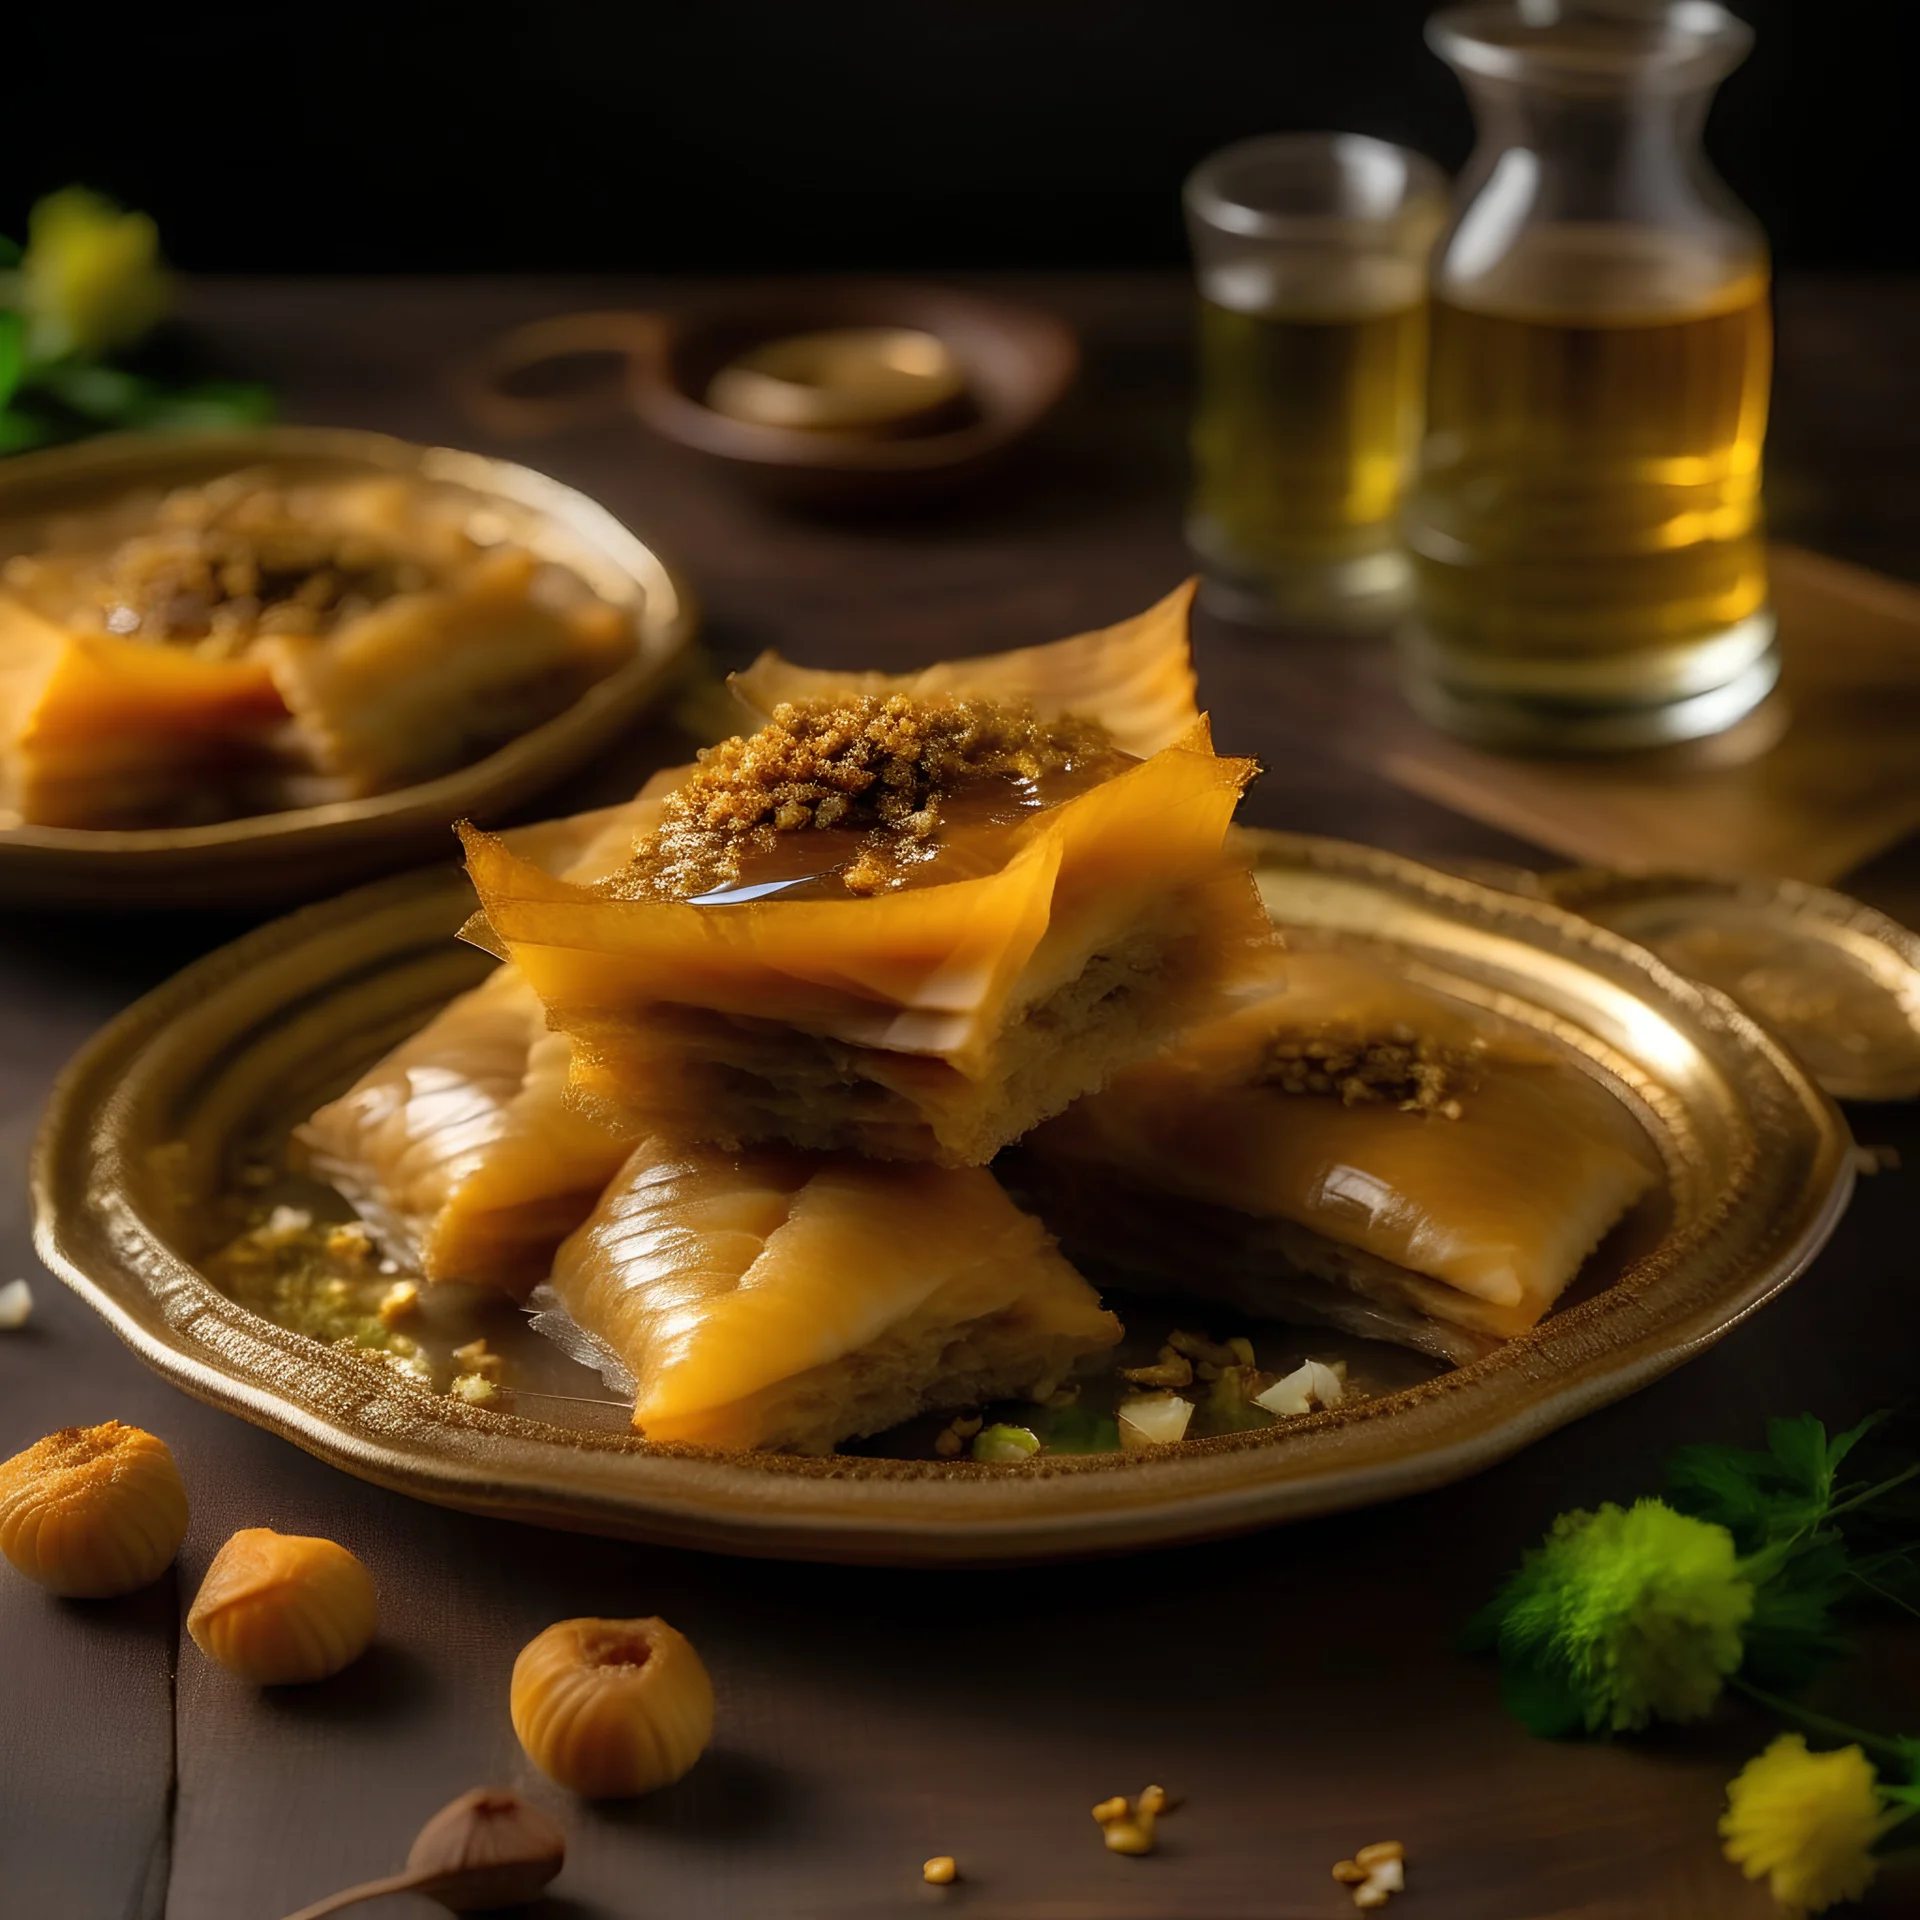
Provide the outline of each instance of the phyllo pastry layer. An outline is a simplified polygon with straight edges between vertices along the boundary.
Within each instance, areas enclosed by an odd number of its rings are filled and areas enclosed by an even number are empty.
[[[1415,986],[1375,962],[1338,953],[1290,952],[1279,989],[1255,972],[1211,1017],[1040,1132],[1027,1146],[1025,1178],[1069,1243],[1121,1261],[1136,1280],[1200,1291],[1275,1317],[1306,1314],[1462,1360],[1533,1326],[1568,1286],[1587,1254],[1657,1179],[1652,1145],[1620,1101],[1575,1065],[1522,1029]]]
[[[588,1220],[559,1250],[551,1285],[573,1320],[618,1358],[637,1384],[634,1424],[647,1438],[732,1449],[780,1448],[819,1453],[926,1411],[1051,1390],[1080,1358],[1114,1346],[1122,1330],[1032,1217],[1019,1211],[986,1171],[883,1164],[769,1148],[738,1154],[652,1137],[636,1148]]]
[[[310,1169],[350,1200],[389,1256],[426,1279],[491,1285],[521,1296],[545,1277],[556,1246],[585,1218],[634,1143],[634,1135],[574,1109],[568,1098],[572,1044],[548,1028],[544,1007],[515,968],[508,964],[449,1005],[295,1132]],[[517,845],[577,878],[590,879],[625,861],[635,837],[656,823],[660,796],[686,774],[678,767],[655,777],[632,803],[575,821],[556,821],[515,835]]]
[[[1045,720],[1077,715],[1099,721],[1117,747],[1143,759],[1187,737],[1199,717],[1188,635],[1190,610],[1197,582],[1189,580],[1147,611],[1115,625],[1035,647],[939,663],[915,673],[843,672],[800,667],[769,651],[728,681],[735,696],[762,722],[782,704],[865,695],[922,697],[947,695],[1030,705]]]
[[[974,1165],[1169,1035],[1222,965],[1271,933],[1249,874],[1222,850],[1230,818],[1254,763],[1215,756],[1204,722],[1144,761],[1119,749],[1098,722],[953,696],[860,695],[783,706],[759,733],[708,750],[625,869],[592,886],[555,879],[490,835],[465,830],[470,870],[490,929],[576,1044],[576,1081],[584,1097],[724,1145],[774,1138],[809,1147]]]

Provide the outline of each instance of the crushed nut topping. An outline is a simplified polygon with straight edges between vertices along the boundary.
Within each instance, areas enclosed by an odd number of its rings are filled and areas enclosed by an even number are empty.
[[[1400,1023],[1383,1035],[1360,1035],[1329,1028],[1314,1034],[1280,1034],[1269,1044],[1258,1081],[1293,1094],[1337,1095],[1346,1106],[1388,1101],[1400,1108],[1457,1120],[1463,1111],[1460,1096],[1472,1090],[1479,1046],[1465,1050],[1444,1046]]]
[[[1071,717],[1043,721],[1030,707],[940,696],[918,699],[895,694],[781,704],[761,730],[705,749],[695,772],[666,802],[660,827],[639,841],[631,867],[608,884],[617,896],[685,900],[738,885],[747,856],[772,849],[781,835],[831,827],[866,836],[855,856],[836,875],[848,893],[864,897],[901,884],[909,868],[930,857],[943,808],[958,788],[993,778],[1033,782],[1114,751],[1104,727]]]
[[[109,633],[187,647],[220,658],[241,653],[254,638],[270,633],[320,635],[401,592],[418,591],[433,583],[426,566],[365,532],[327,527],[289,490],[263,483],[258,474],[237,473],[199,487],[177,489],[160,502],[152,525],[126,538],[89,569],[81,584],[99,622]],[[42,561],[25,554],[7,562],[7,583],[31,590]]]

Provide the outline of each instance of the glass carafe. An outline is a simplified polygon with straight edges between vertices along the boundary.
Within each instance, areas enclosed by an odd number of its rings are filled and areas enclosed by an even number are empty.
[[[1457,191],[1455,218],[1434,252],[1428,424],[1405,527],[1416,570],[1418,615],[1401,637],[1410,696],[1431,719],[1473,738],[1518,747],[1608,750],[1702,736],[1728,727],[1767,695],[1778,671],[1759,511],[1771,339],[1766,239],[1706,163],[1699,136],[1712,89],[1748,50],[1750,30],[1711,0],[1478,0],[1433,16],[1428,41],[1462,76],[1481,138]]]

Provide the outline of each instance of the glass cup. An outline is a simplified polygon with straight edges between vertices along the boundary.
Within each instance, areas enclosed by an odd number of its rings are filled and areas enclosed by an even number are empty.
[[[1779,673],[1759,505],[1771,344],[1766,238],[1708,166],[1699,137],[1711,93],[1751,45],[1751,31],[1713,0],[1470,0],[1432,17],[1427,38],[1463,79],[1481,139],[1461,180],[1452,223],[1434,252],[1431,371],[1422,464],[1405,516],[1418,605],[1400,640],[1410,698],[1437,724],[1488,744],[1534,750],[1625,750],[1720,732],[1765,698]]]
[[[1257,138],[1228,147],[1202,163],[1185,183],[1184,200],[1200,295],[1199,403],[1192,436],[1194,484],[1186,535],[1204,570],[1204,603],[1229,618],[1252,624],[1372,624],[1391,617],[1406,602],[1411,574],[1396,531],[1401,495],[1418,449],[1426,367],[1428,254],[1446,216],[1446,178],[1426,157],[1363,135],[1308,133]]]

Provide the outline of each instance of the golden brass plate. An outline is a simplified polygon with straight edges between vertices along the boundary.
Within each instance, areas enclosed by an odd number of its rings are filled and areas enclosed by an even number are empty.
[[[1825,1089],[1842,1100],[1897,1101],[1920,1097],[1920,937],[1856,899],[1802,882],[1759,877],[1722,879],[1668,874],[1626,875],[1600,869],[1571,869],[1539,876],[1538,889],[1548,898],[1649,948],[1677,970],[1719,988],[1784,1039]]]
[[[689,594],[652,550],[594,501],[538,473],[509,463],[352,430],[281,426],[228,435],[117,435],[0,462],[0,533],[49,513],[78,511],[140,488],[192,484],[246,466],[293,475],[397,473],[466,493],[505,522],[508,536],[580,575],[603,598],[636,611],[639,641],[633,659],[560,714],[452,773],[380,795],[190,827],[116,831],[20,826],[0,829],[0,900],[17,905],[98,905],[112,908],[281,905],[330,894],[355,881],[448,854],[455,819],[495,820],[598,754],[662,697],[682,668],[696,620]]]
[[[1305,938],[1386,950],[1420,980],[1523,1022],[1567,1048],[1632,1104],[1665,1157],[1667,1194],[1609,1239],[1571,1304],[1485,1362],[1269,1429],[1134,1454],[1054,1458],[1013,1466],[841,1456],[819,1461],[647,1446],[613,1420],[586,1427],[466,1405],[253,1316],[219,1293],[192,1263],[210,1201],[244,1140],[285,1128],[488,964],[449,939],[473,902],[453,872],[404,875],[278,921],[203,960],[120,1016],[67,1069],[42,1126],[32,1177],[39,1252],[146,1360],[190,1393],[251,1419],[363,1478],[431,1501],[534,1522],[751,1555],[918,1565],[1031,1560],[1192,1540],[1376,1502],[1456,1480],[1652,1380],[1713,1341],[1797,1276],[1831,1233],[1852,1187],[1851,1141],[1837,1110],[1783,1046],[1729,1000],[1578,915],[1366,848],[1302,836],[1253,835],[1270,910]]]

